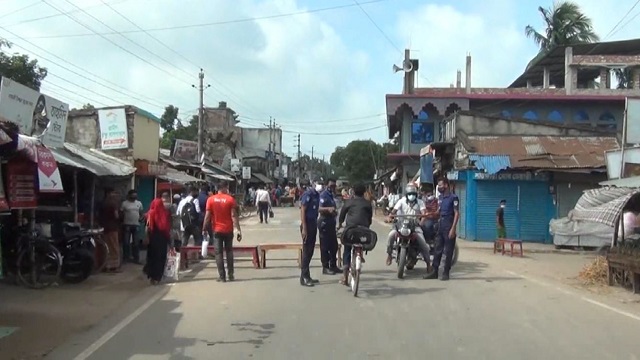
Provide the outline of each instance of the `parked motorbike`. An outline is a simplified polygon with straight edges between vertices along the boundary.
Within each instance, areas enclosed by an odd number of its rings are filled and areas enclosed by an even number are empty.
[[[68,283],[79,283],[84,281],[92,274],[95,261],[94,256],[96,243],[93,237],[100,230],[82,229],[79,224],[71,223],[62,223],[62,234],[57,234],[49,239],[50,243],[54,245],[60,252],[62,256],[62,270],[60,275],[63,280]]]
[[[418,221],[419,215],[396,215],[394,218],[394,226],[397,232],[396,239],[394,245],[394,249],[396,253],[397,275],[398,279],[403,279],[408,262],[412,261],[417,258],[417,248],[415,231],[417,226],[419,226]]]
[[[405,228],[404,232],[408,234],[409,235],[403,236],[411,241],[407,241],[405,266],[406,270],[413,270],[415,266],[420,260],[425,261],[422,257],[420,249],[415,239],[415,228],[419,226],[418,219],[419,216],[415,215],[411,219],[407,218],[402,221],[402,224],[399,228],[396,221],[396,229],[398,232],[398,240],[396,240],[396,260],[399,265],[399,257],[402,256],[401,251],[398,251],[398,244],[402,236],[401,229]],[[430,261],[432,264],[435,252],[436,244],[436,240],[434,236],[427,236],[425,232],[425,239],[429,247],[430,257],[431,257]],[[452,261],[452,266],[454,266],[457,262],[459,251],[458,245],[456,243],[454,250]],[[437,235],[438,227],[436,222],[432,233]],[[398,269],[398,278],[402,278],[404,275],[404,268],[401,275],[400,269]],[[399,217],[410,217],[407,215],[403,216],[396,216]],[[407,229],[410,231],[407,233]]]

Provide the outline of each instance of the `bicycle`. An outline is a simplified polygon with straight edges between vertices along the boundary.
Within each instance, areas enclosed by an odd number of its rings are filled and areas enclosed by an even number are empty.
[[[59,282],[62,266],[62,256],[58,250],[47,239],[40,236],[36,231],[32,231],[31,234],[22,234],[18,241],[17,273],[18,281],[23,286],[35,289],[43,289]],[[42,281],[43,275],[51,277],[49,281]]]
[[[351,258],[349,271],[347,280],[347,284],[352,292],[354,297],[358,297],[359,286],[363,263],[365,263],[364,257],[364,253],[373,250],[377,242],[377,234],[371,229],[364,227],[353,227],[349,229],[362,234],[352,233],[348,240],[344,238],[345,230],[341,231],[337,234],[344,246],[351,246]]]
[[[102,237],[104,231],[103,227],[98,229],[92,229],[84,230],[90,237],[91,244],[93,245],[94,249],[91,250],[94,252],[94,265],[93,274],[101,273],[106,266],[109,256],[109,248],[107,244]],[[102,255],[100,260],[99,255]]]

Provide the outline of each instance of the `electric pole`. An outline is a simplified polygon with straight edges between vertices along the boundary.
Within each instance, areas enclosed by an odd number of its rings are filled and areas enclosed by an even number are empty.
[[[203,153],[203,137],[204,133],[203,129],[204,123],[204,88],[205,90],[204,81],[204,73],[202,68],[199,74],[199,85],[197,88],[199,90],[199,105],[198,124],[197,145],[197,149],[198,157],[197,161],[201,161]],[[192,84],[192,87],[196,88],[196,86]],[[210,85],[207,85],[206,88],[210,87]]]
[[[314,146],[312,146],[311,150],[311,154],[309,176],[309,180],[312,181],[313,181],[313,177],[314,163]]]
[[[301,151],[300,147],[301,145],[300,141],[301,137],[299,133],[296,138],[297,156],[298,163],[297,166],[297,183],[298,187],[300,185],[301,171]]]
[[[276,125],[275,120],[270,115],[269,120],[269,124],[262,124],[268,127],[269,131],[269,140],[267,158],[267,175],[272,178],[274,174],[272,170],[272,162],[275,158],[275,151],[274,134],[274,130]]]

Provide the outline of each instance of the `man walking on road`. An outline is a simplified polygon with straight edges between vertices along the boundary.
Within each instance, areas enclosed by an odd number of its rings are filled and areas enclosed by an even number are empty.
[[[506,229],[504,219],[504,210],[506,206],[506,199],[505,201],[504,199],[500,201],[500,205],[496,211],[496,218],[497,234],[497,238],[500,239],[506,238]]]
[[[202,212],[197,198],[198,192],[197,188],[191,187],[189,190],[189,194],[183,199],[181,201],[178,206],[177,211],[181,219],[182,242],[181,245],[187,246],[191,236],[193,236],[195,246],[201,246],[202,240],[202,233],[199,221],[199,214]]]
[[[218,193],[208,198],[206,205],[206,212],[204,220],[204,224],[211,224],[214,231],[216,263],[219,275],[218,282],[226,282],[227,278],[231,281],[235,280],[234,276],[233,233],[234,225],[237,231],[237,240],[239,243],[242,239],[242,235],[237,210],[237,205],[235,199],[229,194],[227,181],[221,181],[218,185]],[[226,256],[227,264],[227,271],[225,272],[223,253],[223,248]],[[203,228],[203,234],[207,231]]]
[[[313,188],[309,188],[301,197],[300,203],[301,203],[300,211],[301,223],[300,227],[303,244],[302,249],[302,257],[300,283],[301,285],[311,287],[318,281],[311,278],[309,267],[315,248],[317,232],[319,208],[320,204],[320,192],[323,188],[322,184],[318,182]]]
[[[333,275],[341,271],[337,266],[337,258],[338,244],[336,230],[336,218],[337,212],[336,207],[336,203],[334,199],[334,194],[337,182],[333,179],[328,179],[326,189],[320,193],[320,200],[319,211],[320,215],[318,227],[319,231],[320,248],[321,254],[321,262],[323,266],[323,274],[328,275]]]
[[[259,189],[256,192],[256,207],[258,208],[260,219],[260,223],[268,223],[268,211],[271,207],[270,195],[268,191],[264,189],[264,185],[260,185]]]
[[[459,201],[458,196],[450,192],[448,179],[444,178],[438,182],[438,191],[440,195],[438,200],[440,217],[439,220],[439,228],[436,237],[436,247],[433,262],[433,267],[434,271],[425,278],[430,279],[437,279],[439,267],[443,253],[446,256],[444,269],[441,280],[445,281],[449,280],[449,273],[452,265],[452,261],[456,242],[456,228],[459,217]]]

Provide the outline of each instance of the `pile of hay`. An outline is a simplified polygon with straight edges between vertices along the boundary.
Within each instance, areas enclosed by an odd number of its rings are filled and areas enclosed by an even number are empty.
[[[584,285],[607,285],[608,267],[606,258],[602,256],[597,256],[592,263],[585,265],[579,274],[579,279],[581,279]]]

